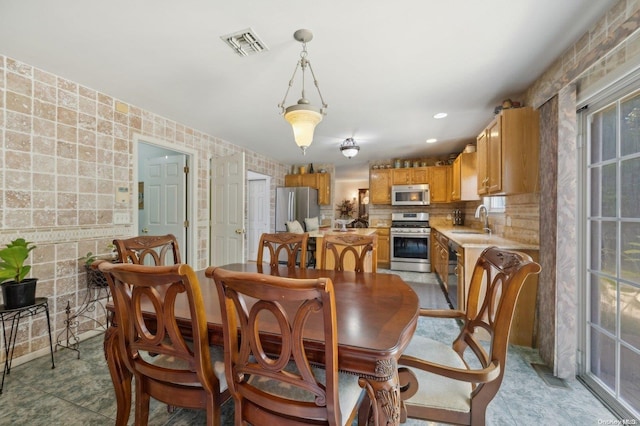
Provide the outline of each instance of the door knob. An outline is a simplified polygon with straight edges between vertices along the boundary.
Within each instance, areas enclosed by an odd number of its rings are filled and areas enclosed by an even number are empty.
[[[148,228],[144,227],[146,228],[142,228],[141,232],[143,233],[147,233],[149,232]]]
[[[237,234],[244,234],[244,229],[236,229],[235,232]]]

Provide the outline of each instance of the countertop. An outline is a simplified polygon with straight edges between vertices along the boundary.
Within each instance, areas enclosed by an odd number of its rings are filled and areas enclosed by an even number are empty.
[[[470,227],[449,225],[451,226],[432,225],[431,228],[436,230],[464,248],[485,248],[491,246],[495,246],[506,249],[519,250],[539,250],[539,246],[534,244],[520,242],[484,233],[479,233],[482,231]],[[463,233],[471,231],[476,233]]]
[[[327,234],[348,234],[365,235],[370,235],[375,233],[377,228],[347,228],[347,232],[339,231],[339,228],[320,228],[320,230],[316,231],[309,232],[309,237],[320,238]]]

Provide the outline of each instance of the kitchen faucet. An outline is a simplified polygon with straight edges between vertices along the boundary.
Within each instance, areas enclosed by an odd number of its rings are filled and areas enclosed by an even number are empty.
[[[475,212],[475,218],[480,220],[482,212],[484,211],[484,220],[483,231],[491,235],[491,229],[489,228],[488,217],[488,211],[485,205],[484,204],[480,204],[477,208]]]

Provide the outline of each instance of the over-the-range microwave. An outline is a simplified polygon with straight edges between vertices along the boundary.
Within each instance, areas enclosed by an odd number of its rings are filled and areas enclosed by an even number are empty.
[[[430,195],[429,184],[420,184],[416,185],[393,185],[391,191],[391,205],[418,206],[430,205]]]

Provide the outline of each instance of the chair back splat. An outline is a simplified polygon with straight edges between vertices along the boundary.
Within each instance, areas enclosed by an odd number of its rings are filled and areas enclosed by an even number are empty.
[[[128,263],[150,265],[168,265],[181,263],[180,251],[175,236],[171,234],[157,236],[138,236],[126,239],[116,239],[112,241],[116,248],[121,263]]]
[[[307,250],[309,234],[305,233],[282,232],[278,233],[263,233],[260,238],[258,249],[257,264],[263,263],[264,251],[268,250],[270,258],[269,263],[272,268],[278,266],[279,260],[281,253],[286,253],[287,267],[294,267],[298,265],[302,268],[306,268],[306,264]]]
[[[208,425],[220,425],[220,404],[230,397],[225,378],[222,348],[210,347],[208,340],[206,312],[197,276],[188,265],[154,266],[98,261],[93,264],[106,276],[113,298],[117,323],[116,337],[123,363],[135,378],[135,425],[147,425],[150,397],[172,406],[206,410]],[[191,319],[189,326],[180,327],[175,316],[175,303],[177,298],[187,298]],[[155,312],[156,320],[152,322],[141,313],[145,311]]]
[[[323,268],[327,269],[327,260],[330,255],[333,260],[333,269],[338,271],[349,270],[353,270],[356,272],[365,272],[366,266],[370,260],[371,268],[371,272],[377,272],[377,235],[368,235],[346,234],[326,234],[323,239],[321,252]],[[354,265],[350,267],[347,265]]]
[[[415,335],[398,362],[402,397],[409,417],[444,423],[484,425],[486,409],[499,390],[504,375],[511,325],[518,297],[527,277],[531,274],[538,274],[542,268],[525,253],[490,247],[483,251],[477,261],[472,274],[465,311],[421,309],[420,316],[444,319],[459,319],[462,323],[461,331],[451,345]]]
[[[245,272],[236,272],[212,267],[206,270],[206,275],[215,279],[221,305],[227,378],[235,404],[235,420],[254,424],[302,424],[306,423],[336,425],[351,424],[356,415],[364,390],[358,385],[358,376],[338,372],[338,348],[335,299],[332,281],[328,278],[308,279],[295,279]],[[306,344],[318,345],[320,341],[324,344],[325,352],[324,368],[312,366],[306,356]]]

